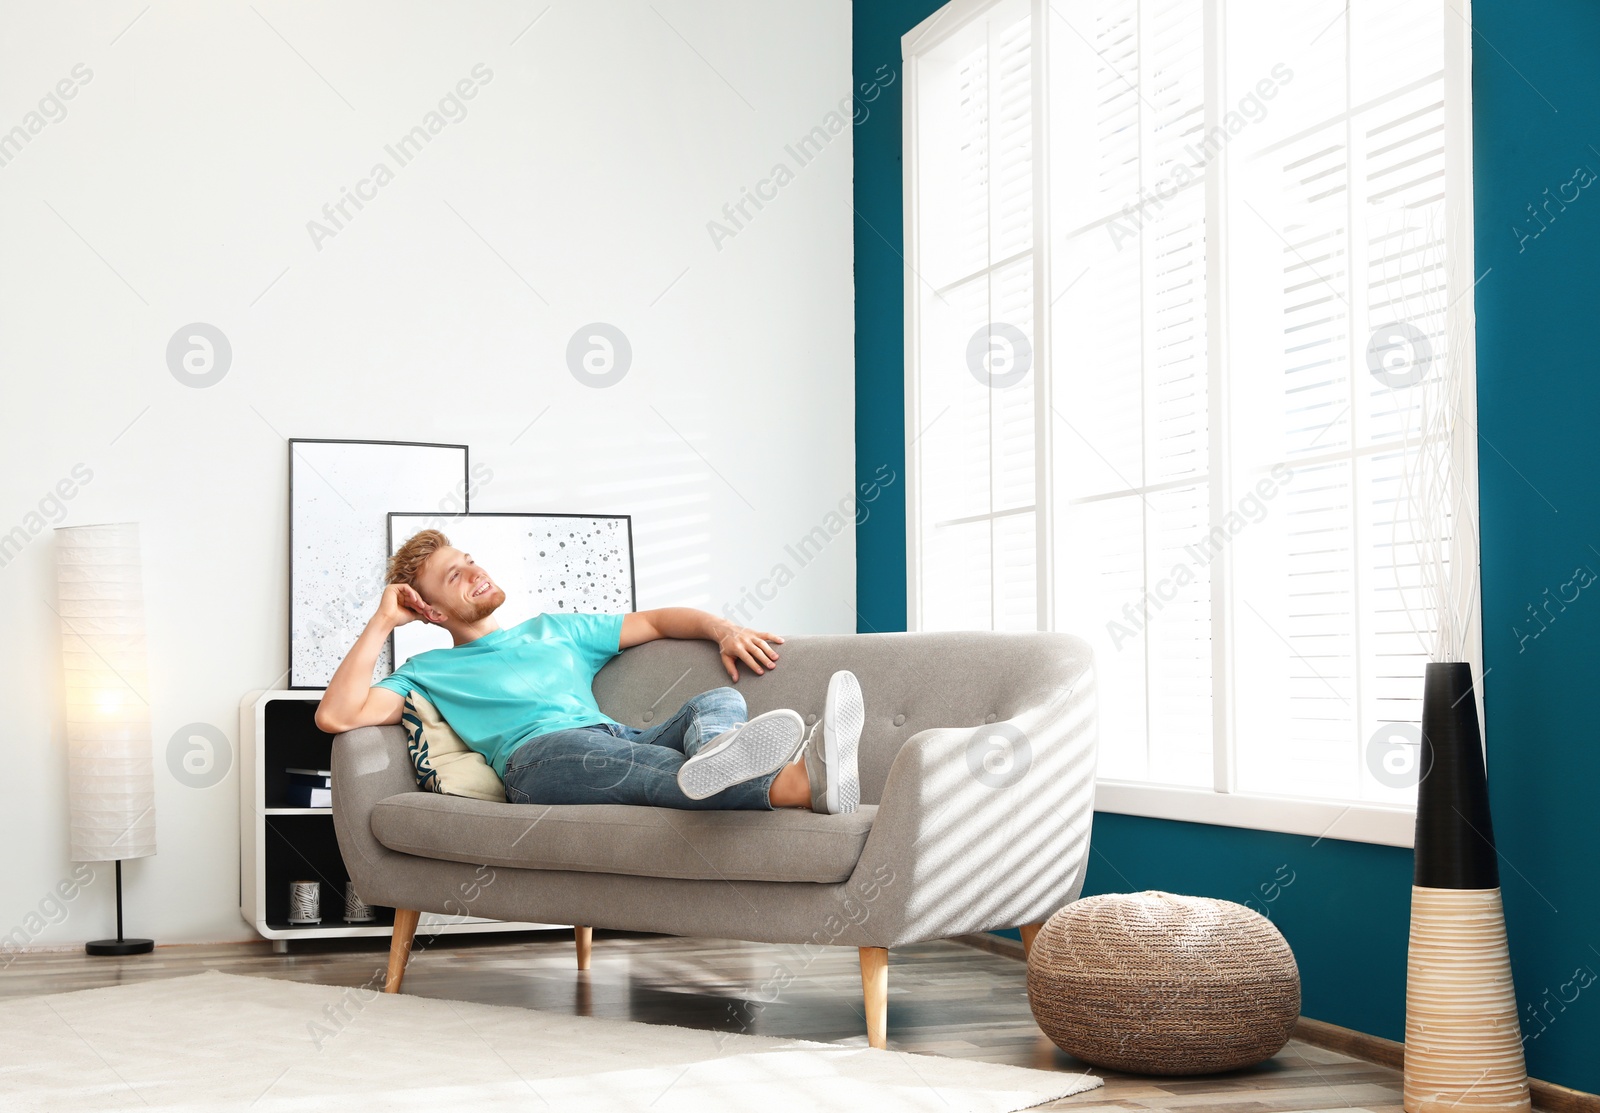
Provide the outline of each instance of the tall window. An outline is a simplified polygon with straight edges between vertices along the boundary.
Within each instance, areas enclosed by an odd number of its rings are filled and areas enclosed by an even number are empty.
[[[1035,396],[1030,389],[986,389],[991,368],[997,382],[1028,374],[1027,337],[1032,334],[1036,289],[1034,128],[1031,18],[1026,0],[1007,0],[960,29],[940,50],[918,65],[925,78],[917,96],[935,133],[922,145],[920,218],[929,229],[918,266],[921,292],[938,310],[925,316],[921,407],[930,415],[933,440],[925,447],[922,507],[930,527],[922,552],[924,578],[934,588],[923,596],[926,629],[1037,627]]]
[[[911,622],[918,628],[1061,629],[1087,638],[1097,651],[1102,807],[1306,831],[1326,820],[1337,836],[1408,842],[1422,676],[1434,634],[1414,539],[1430,509],[1410,496],[1428,449],[1419,393],[1439,374],[1471,376],[1469,34],[1462,0],[999,0],[956,0],[907,36],[906,199]],[[1461,538],[1450,559],[1477,560]]]

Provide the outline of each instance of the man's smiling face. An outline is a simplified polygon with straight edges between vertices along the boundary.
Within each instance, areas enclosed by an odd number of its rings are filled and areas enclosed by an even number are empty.
[[[429,557],[418,572],[413,586],[434,611],[465,624],[475,623],[492,614],[506,599],[506,595],[484,570],[472,560],[471,554],[446,546],[438,550]],[[436,613],[428,616],[431,621],[440,624],[440,616]]]

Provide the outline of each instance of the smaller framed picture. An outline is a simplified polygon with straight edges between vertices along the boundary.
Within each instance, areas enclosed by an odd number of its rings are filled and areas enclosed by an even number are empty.
[[[506,600],[494,614],[500,626],[506,629],[542,613],[627,613],[637,609],[630,516],[533,513],[470,513],[451,516],[406,512],[388,513],[388,554],[393,555],[418,529],[437,528],[447,537],[451,546],[470,555],[506,594]],[[450,632],[426,623],[410,622],[390,634],[394,669],[419,652],[452,645]]]

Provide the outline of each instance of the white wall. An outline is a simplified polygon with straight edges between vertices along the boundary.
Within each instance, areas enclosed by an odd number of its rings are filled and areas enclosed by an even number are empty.
[[[110,864],[59,913],[50,895],[75,869],[66,856],[65,770],[50,526],[136,519],[144,531],[159,854],[125,865],[129,930],[164,943],[250,938],[237,910],[238,768],[211,789],[184,788],[166,769],[167,742],[184,723],[213,723],[237,750],[240,695],[284,682],[286,645],[287,437],[461,441],[494,477],[473,496],[473,509],[623,512],[634,514],[640,607],[690,605],[720,612],[784,562],[794,581],[751,613],[754,624],[783,633],[854,631],[854,540],[848,529],[803,568],[785,550],[852,493],[853,471],[851,138],[846,129],[802,167],[787,150],[850,95],[848,0],[748,4],[737,0],[436,4],[343,0],[327,4],[170,2],[52,3],[0,2],[0,130],[38,128],[18,150],[0,149],[0,444],[0,529],[28,542],[0,567],[5,630],[0,696],[6,711],[0,929],[43,947],[114,934]],[[594,320],[621,327],[635,352],[629,373],[605,390],[580,384],[566,366],[568,338]],[[230,370],[212,387],[185,386],[167,367],[168,339],[193,321],[217,326],[233,347]],[[466,78],[475,95],[406,166],[384,152]],[[338,230],[321,213],[383,161],[394,176]],[[793,172],[746,224],[735,229],[721,211],[784,163]],[[47,498],[78,464],[93,474],[68,500]],[[64,80],[72,98],[39,103]],[[335,231],[314,245],[309,220]],[[736,233],[714,242],[710,220]]]

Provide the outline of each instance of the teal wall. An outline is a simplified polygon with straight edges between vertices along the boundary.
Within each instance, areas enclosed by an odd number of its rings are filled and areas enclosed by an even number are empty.
[[[1491,790],[1513,964],[1531,1075],[1581,1089],[1600,1092],[1600,980],[1585,989],[1574,973],[1600,969],[1600,730],[1586,708],[1599,689],[1589,654],[1600,632],[1600,553],[1600,389],[1591,327],[1600,316],[1600,181],[1587,185],[1600,170],[1600,5],[1571,0],[1530,7],[1503,0],[1476,3],[1473,71],[1477,271],[1478,377],[1486,709]],[[1304,1015],[1393,1039],[1403,1038],[1405,959],[1412,857],[1409,850],[1100,813],[1096,817],[1086,894],[1151,888],[1262,903],[1295,949],[1302,976]],[[868,483],[883,462],[904,473],[901,89],[898,79],[869,104],[856,132],[857,478]],[[859,630],[905,629],[905,484],[896,483],[857,530]],[[934,0],[855,0],[853,52],[858,91],[900,72],[899,37],[941,5]],[[1528,205],[1546,206],[1542,227]]]
[[[1600,638],[1600,485],[1596,481],[1600,389],[1593,338],[1600,292],[1596,269],[1600,246],[1600,5],[1572,0],[1529,6],[1498,0],[1475,5],[1474,161],[1477,309],[1480,487],[1488,761],[1514,970],[1532,1074],[1584,1090],[1600,1092],[1600,980],[1563,1006],[1563,987],[1581,966],[1600,974],[1600,734],[1590,705],[1597,690],[1592,653]],[[1581,167],[1586,186],[1569,206],[1551,201],[1547,228],[1527,240],[1516,229],[1540,230],[1527,209],[1557,195]],[[1594,584],[1568,604],[1545,601],[1584,582]],[[1529,621],[1529,607],[1549,608],[1543,623]]]

